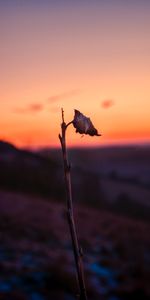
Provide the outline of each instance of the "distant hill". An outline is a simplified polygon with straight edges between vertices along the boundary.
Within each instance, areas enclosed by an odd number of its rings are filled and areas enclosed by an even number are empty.
[[[4,141],[0,141],[0,187],[9,190],[16,190],[24,192],[37,194],[42,195],[47,197],[60,198],[63,193],[63,189],[61,184],[58,184],[58,164],[53,160],[49,158],[43,157],[37,153],[19,149],[9,143]]]
[[[144,187],[150,189],[150,146],[130,146],[125,146],[102,147],[96,148],[72,148],[68,149],[69,159],[72,165],[72,170],[80,168],[80,171],[88,172],[96,174],[102,177],[119,181],[127,183],[136,184]],[[48,157],[61,164],[61,149],[43,149],[38,152],[44,157]]]
[[[118,213],[127,215],[131,217],[140,218],[150,220],[150,146],[128,145],[126,146],[100,147],[98,148],[72,148],[68,149],[68,153],[71,164],[73,190],[74,198],[90,205],[110,210]],[[61,166],[61,149],[44,149],[39,152],[42,156],[50,158],[58,162]]]
[[[106,148],[68,149],[69,159],[71,163],[72,186],[73,196],[73,200],[75,204],[79,203],[83,203],[88,206],[96,207],[105,210],[113,211],[115,213],[128,216],[134,218],[150,220],[150,147],[127,147],[111,147]],[[20,149],[5,141],[0,141],[0,188],[6,190],[10,190],[31,194],[35,194],[46,198],[50,200],[57,200],[61,201],[65,199],[65,191],[63,170],[61,149],[44,149],[36,152]]]
[[[3,154],[1,153],[16,151],[17,150],[15,146],[10,143],[9,143],[5,141],[0,140],[0,153]]]

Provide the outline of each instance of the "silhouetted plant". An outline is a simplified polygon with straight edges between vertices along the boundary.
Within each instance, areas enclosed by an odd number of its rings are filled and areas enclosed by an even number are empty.
[[[84,276],[83,264],[82,259],[83,253],[78,241],[75,224],[73,210],[72,195],[71,178],[70,169],[71,169],[69,161],[68,162],[66,143],[66,131],[67,127],[71,124],[76,128],[76,132],[80,133],[81,134],[88,134],[91,136],[100,136],[100,135],[97,130],[94,126],[89,118],[85,116],[77,110],[75,110],[75,114],[73,120],[67,124],[65,123],[64,116],[64,112],[62,108],[62,115],[61,134],[59,134],[59,138],[61,143],[63,159],[64,170],[65,180],[66,191],[67,207],[67,214],[73,249],[76,267],[77,273],[79,296],[78,298],[81,300],[87,300],[86,289],[85,287]]]

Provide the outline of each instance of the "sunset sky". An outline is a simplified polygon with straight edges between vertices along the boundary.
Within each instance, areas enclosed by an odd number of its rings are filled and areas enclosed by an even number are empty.
[[[0,138],[12,142],[20,147],[59,146],[58,134],[60,130],[61,116],[61,107],[64,107],[66,123],[71,121],[74,115],[74,109],[78,109],[90,118],[100,133],[102,133],[102,137],[92,137],[75,134],[73,127],[68,128],[67,140],[69,145],[84,146],[99,146],[107,144],[134,143],[150,142],[150,1],[126,0],[113,0],[109,1],[95,0],[29,0],[0,0]]]

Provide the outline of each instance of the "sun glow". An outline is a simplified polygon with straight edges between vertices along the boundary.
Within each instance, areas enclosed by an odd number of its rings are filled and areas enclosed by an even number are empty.
[[[149,52],[150,44],[149,35],[150,21],[149,16],[150,4],[145,2],[141,3],[137,2],[136,7],[133,2],[125,4],[113,1],[108,5],[96,1],[84,3],[69,4],[63,7],[60,1],[56,4],[47,3],[35,4],[33,0],[21,6],[16,0],[11,4],[0,4],[0,26],[2,33],[0,38],[1,46],[0,52],[1,68],[0,80],[1,84],[0,119],[0,138],[10,141],[20,146],[36,147],[41,146],[59,146],[58,134],[60,130],[61,116],[61,107],[64,108],[66,121],[72,120],[74,113],[74,109],[80,110],[92,119],[96,127],[102,134],[101,138],[79,137],[72,129],[68,129],[68,142],[70,146],[77,145],[83,146],[111,144],[111,143],[144,142],[150,141],[150,123],[149,119],[150,103],[150,91],[149,87],[150,69],[150,59]]]

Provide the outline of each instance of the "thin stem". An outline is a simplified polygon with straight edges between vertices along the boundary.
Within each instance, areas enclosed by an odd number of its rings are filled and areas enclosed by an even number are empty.
[[[66,130],[68,126],[73,122],[69,122],[66,126],[66,124],[64,120],[64,112],[62,108],[62,123],[61,125],[62,135],[59,135],[60,143],[61,141],[63,160],[64,168],[65,182],[66,190],[67,210],[67,215],[70,232],[73,250],[76,268],[77,274],[78,283],[79,295],[79,300],[87,300],[85,285],[84,279],[84,275],[82,257],[83,256],[82,251],[79,245],[76,230],[74,219],[73,209],[72,196],[71,180],[70,165],[68,161],[67,155],[66,142]]]
[[[66,123],[64,121],[64,112],[63,108],[61,108],[62,116],[62,123]]]

